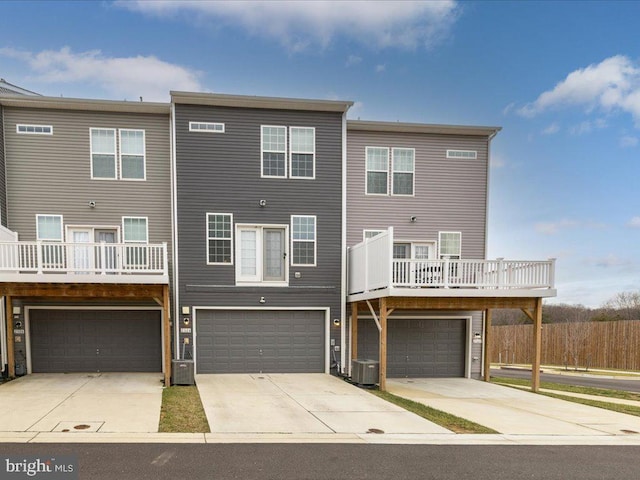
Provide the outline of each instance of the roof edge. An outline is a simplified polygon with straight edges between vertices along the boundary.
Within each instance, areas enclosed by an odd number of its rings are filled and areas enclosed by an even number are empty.
[[[80,110],[114,112],[150,113],[163,114],[170,114],[170,103],[122,101],[91,99],[58,97],[36,96],[0,96],[0,105],[9,107],[40,108],[68,110]]]
[[[492,136],[498,133],[503,128],[498,126],[449,125],[439,124],[406,123],[398,122],[370,121],[354,120],[347,120],[347,129],[357,131],[395,132],[398,133],[427,133],[438,134],[461,135],[486,136]]]
[[[218,106],[222,106],[246,108],[271,109],[298,110],[309,110],[333,112],[338,112],[345,113],[354,103],[350,101],[326,100],[293,98],[235,95],[208,93],[175,91],[171,91],[172,102],[178,104],[184,104]]]

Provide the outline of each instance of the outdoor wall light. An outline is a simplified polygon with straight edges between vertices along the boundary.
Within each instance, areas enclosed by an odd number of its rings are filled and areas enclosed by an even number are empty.
[[[267,203],[265,199],[261,199],[259,202],[259,206],[261,207],[265,207]]]
[[[13,306],[13,314],[15,315],[19,315],[21,312],[21,307],[19,306]]]
[[[262,296],[261,298],[260,296],[259,303],[261,304],[265,304],[266,302],[266,300],[264,296]]]
[[[333,318],[333,322],[334,326],[340,326],[341,324],[341,320],[339,318],[335,318],[334,320]]]
[[[91,208],[95,208],[96,206],[96,201],[92,200],[88,202],[89,207]]]
[[[410,218],[410,222],[413,223],[415,223],[417,221],[417,217],[415,216],[411,216]]]

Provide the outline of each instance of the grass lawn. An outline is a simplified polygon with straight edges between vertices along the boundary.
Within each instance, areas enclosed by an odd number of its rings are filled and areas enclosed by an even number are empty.
[[[163,390],[162,405],[159,426],[159,432],[166,433],[209,433],[210,429],[208,423],[197,388],[194,386],[171,386]]]
[[[500,432],[456,416],[427,406],[423,404],[394,395],[388,392],[384,392],[377,390],[367,390],[371,393],[389,402],[399,406],[428,420],[456,433],[471,434],[495,434]]]
[[[586,399],[554,393],[544,392],[539,392],[540,394],[564,400],[606,409],[617,412],[640,416],[640,407],[636,406],[606,402],[606,398],[614,398],[628,400],[640,401],[640,393],[597,388],[567,385],[548,382],[541,382],[541,388],[551,390],[599,396],[603,398],[603,401],[598,400]],[[519,379],[499,377],[492,377],[491,382],[511,386],[531,386],[531,381],[527,379]]]

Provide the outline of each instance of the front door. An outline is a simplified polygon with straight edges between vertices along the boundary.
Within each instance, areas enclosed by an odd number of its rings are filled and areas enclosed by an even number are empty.
[[[281,228],[265,228],[264,233],[264,281],[285,281],[285,276],[286,257],[285,252],[285,230]]]

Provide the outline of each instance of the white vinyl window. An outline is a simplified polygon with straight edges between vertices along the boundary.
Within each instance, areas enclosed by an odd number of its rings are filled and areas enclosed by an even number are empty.
[[[261,126],[261,173],[262,177],[275,177],[286,178],[287,174],[286,163],[286,134],[287,128],[283,126]]]
[[[366,147],[366,194],[375,195],[388,195],[388,180],[389,158],[389,148],[383,147]]]
[[[189,131],[192,132],[217,133],[225,133],[225,123],[203,122],[189,122]]]
[[[374,237],[385,232],[385,230],[369,230],[365,229],[364,231],[363,229],[363,240],[366,240]]]
[[[411,148],[393,148],[392,153],[392,167],[393,171],[392,178],[392,195],[404,195],[411,196],[414,194],[415,150]]]
[[[37,240],[42,241],[57,241],[61,242],[63,239],[63,219],[62,215],[36,215],[36,221]]]
[[[288,277],[287,259],[288,255],[287,241],[288,235],[288,227],[283,225],[236,225],[236,285],[263,285],[278,286],[287,285]]]
[[[120,175],[123,180],[145,180],[145,130],[120,129]]]
[[[294,215],[291,218],[292,234],[292,257],[291,262],[292,266],[316,266],[316,254],[317,250],[316,243],[316,216],[304,216]]]
[[[16,127],[16,132],[19,134],[45,135],[53,135],[53,127],[49,125],[34,125],[18,124]]]
[[[290,176],[293,178],[307,178],[311,179],[315,178],[315,128],[309,127],[290,127]]]
[[[229,265],[233,263],[233,257],[232,246],[233,242],[232,235],[232,224],[233,226],[232,214],[220,213],[207,213],[207,264],[212,265],[220,264]]]
[[[125,243],[147,243],[148,239],[148,223],[146,217],[123,217],[123,239]]]
[[[438,239],[439,258],[461,259],[461,232],[439,232]]]
[[[477,151],[469,150],[446,150],[446,158],[455,159],[477,159]]]
[[[116,179],[116,129],[110,129],[90,128],[90,140],[91,158],[91,179]]]

